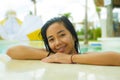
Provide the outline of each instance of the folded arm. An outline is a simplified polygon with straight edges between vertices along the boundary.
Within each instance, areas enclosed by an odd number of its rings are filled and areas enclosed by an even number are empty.
[[[48,54],[48,52],[44,49],[40,49],[27,46],[16,46],[9,48],[7,51],[7,55],[11,57],[13,59],[22,59],[20,60],[25,59],[32,59],[30,60],[35,59],[33,60],[38,59],[40,59],[38,60],[45,58]]]
[[[84,54],[80,54],[70,55],[61,53],[57,53],[53,55],[50,55],[50,56],[43,59],[41,60],[44,62],[54,62],[57,63],[55,62],[60,63],[65,63],[69,64],[72,63],[83,64],[98,65],[111,65],[120,66],[120,53],[114,52],[89,52]]]

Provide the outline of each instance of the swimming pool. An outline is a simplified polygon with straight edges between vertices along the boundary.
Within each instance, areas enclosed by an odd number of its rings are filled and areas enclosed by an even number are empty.
[[[106,47],[105,49],[105,45],[104,47],[105,43],[97,42],[89,42],[89,45],[84,45],[83,42],[80,42],[80,52],[83,53],[87,52],[90,51],[88,52],[93,51],[97,52],[106,51],[115,51],[120,52],[120,47],[115,48],[117,47],[113,48],[113,46],[115,46],[114,43],[110,42],[112,43],[109,45],[107,43]],[[6,53],[7,49],[12,46],[21,45],[25,45],[34,47],[39,48],[45,48],[43,41],[15,41],[11,40],[13,41],[8,40],[10,41],[6,40],[0,40],[0,55],[2,53]],[[111,45],[112,48],[110,48]],[[107,46],[108,45],[108,48]]]
[[[0,53],[6,53],[6,51],[9,47],[19,45],[25,45],[39,48],[44,48],[44,44],[43,41],[10,41],[4,40],[0,40]],[[80,52],[83,53],[89,51],[97,51],[97,52],[101,51],[101,44],[99,43],[91,43],[88,45],[86,46],[82,44],[84,43],[80,42]]]
[[[4,40],[0,40],[0,53],[6,53],[6,50],[11,47],[14,46],[19,45],[23,45],[30,46],[38,48],[44,48],[44,45],[42,41],[10,41]]]

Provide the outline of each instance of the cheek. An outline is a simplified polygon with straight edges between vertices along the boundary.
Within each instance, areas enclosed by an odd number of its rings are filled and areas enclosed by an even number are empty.
[[[74,39],[72,36],[69,36],[66,41],[71,42],[69,43],[73,44],[75,40]]]
[[[50,48],[53,50],[54,46],[53,44],[49,43]]]
[[[70,44],[70,45],[74,47],[75,43],[75,39],[72,37],[71,36],[68,40]]]
[[[68,47],[70,48],[74,48],[75,43],[74,39],[70,36],[66,38],[64,38],[64,42],[69,45]]]
[[[71,42],[73,38],[72,37],[71,35],[68,35],[64,37],[63,40],[67,42]]]

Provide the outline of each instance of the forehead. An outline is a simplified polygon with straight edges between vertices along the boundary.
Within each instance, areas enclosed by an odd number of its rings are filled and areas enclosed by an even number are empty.
[[[65,24],[61,23],[55,22],[57,23],[54,23],[48,27],[47,31],[46,32],[47,34],[52,33],[53,33],[57,32],[61,30],[68,31],[64,25]]]

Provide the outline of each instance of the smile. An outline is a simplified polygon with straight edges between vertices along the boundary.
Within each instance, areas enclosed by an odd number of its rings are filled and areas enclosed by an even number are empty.
[[[57,48],[57,52],[65,52],[65,46],[64,47],[60,47],[58,50]]]

